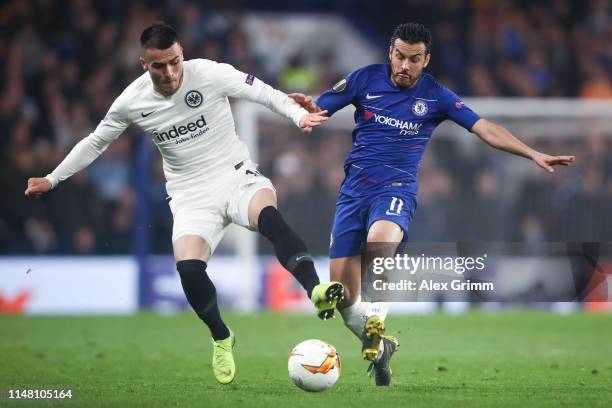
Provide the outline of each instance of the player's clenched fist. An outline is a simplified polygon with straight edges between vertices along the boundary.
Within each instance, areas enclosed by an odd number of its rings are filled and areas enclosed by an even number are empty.
[[[28,181],[28,185],[24,195],[38,197],[52,189],[52,184],[48,179],[44,178],[30,178]]]

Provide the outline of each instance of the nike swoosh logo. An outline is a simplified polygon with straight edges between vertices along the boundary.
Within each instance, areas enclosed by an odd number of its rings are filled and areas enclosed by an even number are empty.
[[[371,100],[369,99],[374,99],[382,97],[384,95],[370,95],[369,93],[367,94],[366,95],[366,99]]]
[[[310,257],[307,255],[302,255],[304,256],[300,256],[296,258],[296,262],[298,262],[303,259],[306,258]]]
[[[216,371],[221,374],[225,376],[229,376],[231,373],[231,371],[229,370],[226,371],[217,369]]]
[[[156,111],[152,111],[150,112],[145,114],[144,112],[141,112],[141,115],[143,118],[148,116],[155,112]]]

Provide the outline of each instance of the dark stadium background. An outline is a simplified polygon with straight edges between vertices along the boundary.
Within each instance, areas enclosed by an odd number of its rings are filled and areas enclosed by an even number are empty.
[[[27,177],[48,174],[78,140],[90,133],[122,88],[141,73],[137,60],[137,35],[148,22],[161,19],[177,26],[187,58],[203,57],[231,63],[287,92],[297,90],[317,94],[348,73],[335,68],[333,55],[320,55],[318,61],[305,61],[299,48],[280,76],[267,73],[240,24],[245,12],[303,13],[330,12],[344,17],[380,50],[380,61],[384,61],[388,38],[394,26],[405,20],[420,21],[432,28],[434,39],[433,57],[429,72],[464,97],[540,97],[611,98],[610,3],[605,1],[409,1],[387,2],[357,1],[296,1],[285,5],[272,1],[135,2],[78,0],[74,1],[10,1],[0,7],[0,189],[0,254],[129,254],[147,234],[153,253],[170,253],[171,216],[166,204],[162,173],[156,151],[151,156],[152,175],[145,228],[134,231],[135,209],[139,207],[135,187],[143,170],[139,131],[132,129],[114,143],[98,161],[39,201],[23,197]],[[609,240],[612,236],[612,147],[610,133],[585,127],[583,133],[557,143],[541,142],[556,152],[575,154],[579,159],[575,167],[550,180],[525,178],[513,200],[500,203],[499,193],[504,187],[491,150],[482,144],[476,156],[464,157],[452,140],[431,144],[431,166],[424,166],[421,181],[423,188],[412,236],[414,240],[437,241],[474,240],[522,241]],[[276,128],[272,142],[260,141],[260,167],[279,187],[280,206],[316,254],[325,255],[343,159],[351,141],[347,131],[330,140],[318,133],[304,138],[285,127]],[[284,174],[279,168],[287,154],[299,160],[300,174]],[[292,81],[296,75],[308,75],[309,82]],[[528,166],[527,162],[516,161],[515,166]]]

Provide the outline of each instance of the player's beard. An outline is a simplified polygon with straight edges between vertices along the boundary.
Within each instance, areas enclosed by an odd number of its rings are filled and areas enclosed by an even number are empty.
[[[173,94],[178,89],[179,85],[178,86],[179,80],[177,79],[171,79],[173,80],[162,81],[162,89],[166,92],[164,93]]]
[[[174,94],[179,88],[182,82],[183,72],[181,72],[178,78],[173,80],[169,80],[160,79],[158,83],[156,84],[158,89],[166,96],[170,96]]]
[[[398,87],[403,88],[409,88],[413,86],[417,81],[420,75],[414,75],[413,73],[409,73],[401,71],[393,73],[394,78],[394,82]]]

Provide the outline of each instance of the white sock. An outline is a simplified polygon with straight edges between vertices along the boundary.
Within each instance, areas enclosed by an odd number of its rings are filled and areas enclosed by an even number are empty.
[[[375,315],[379,317],[383,321],[384,321],[388,313],[389,308],[388,303],[384,302],[368,302],[367,305],[368,305],[367,316],[368,318]],[[379,361],[383,354],[384,348],[383,341],[380,341],[378,349],[378,355],[376,361]]]
[[[357,337],[361,342],[362,336],[365,323],[368,317],[368,309],[370,304],[367,302],[361,302],[359,297],[356,302],[352,305],[339,311],[342,316],[345,324]]]
[[[368,307],[367,314],[366,312],[367,317],[374,316],[374,315],[379,316],[382,321],[385,321],[387,314],[388,314],[389,306],[387,302],[367,302]]]
[[[361,342],[363,339],[363,331],[366,320],[371,316],[375,315],[380,317],[380,319],[384,321],[388,313],[389,305],[385,302],[361,302],[360,296],[354,304],[339,311],[342,316],[345,324],[358,338]],[[384,350],[384,345],[382,341],[379,344],[377,362],[381,357]]]

